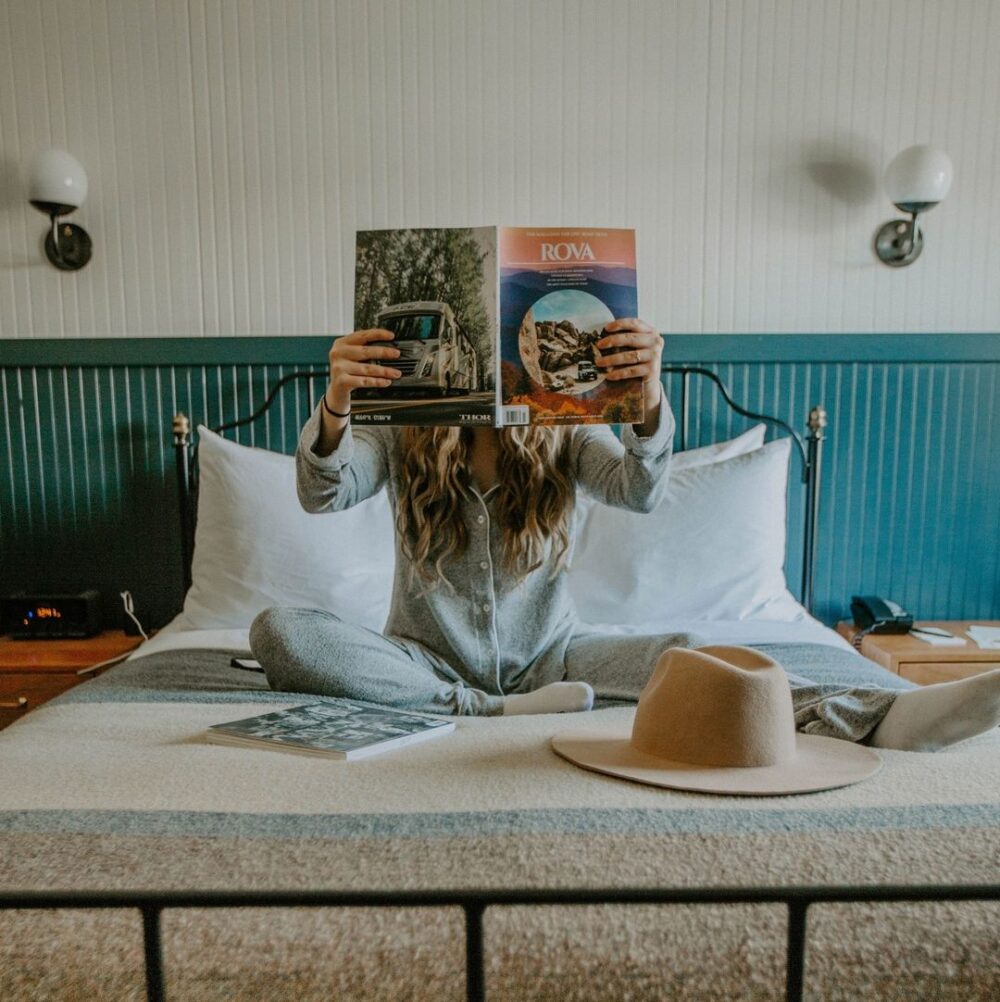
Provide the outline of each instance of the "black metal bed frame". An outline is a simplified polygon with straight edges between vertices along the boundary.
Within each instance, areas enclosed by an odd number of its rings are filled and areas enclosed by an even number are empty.
[[[801,1002],[804,988],[807,908],[816,903],[848,903],[1000,900],[1000,885],[886,885],[866,887],[805,886],[801,887],[732,887],[677,889],[639,888],[465,890],[443,891],[266,891],[0,892],[0,909],[138,909],[142,914],[146,989],[148,1002],[166,1002],[160,918],[163,910],[176,908],[309,907],[372,908],[461,907],[465,914],[465,985],[467,1002],[484,1002],[486,994],[483,918],[486,908],[508,906],[564,906],[617,904],[786,904],[788,911],[786,946],[786,1002]]]
[[[661,374],[673,373],[682,375],[677,436],[678,451],[686,448],[689,422],[690,377],[700,375],[712,381],[729,407],[739,415],[785,429],[795,444],[802,466],[801,481],[805,486],[805,509],[803,531],[802,579],[800,597],[803,606],[812,614],[814,603],[813,587],[815,559],[815,545],[818,523],[822,450],[827,414],[822,405],[812,407],[807,419],[808,435],[805,439],[785,421],[774,416],[756,413],[743,408],[734,401],[716,373],[703,367],[665,365],[661,367]],[[190,433],[190,421],[182,412],[173,417],[172,429],[176,462],[182,548],[184,590],[190,588],[196,511],[197,465]],[[317,406],[312,381],[329,376],[327,370],[308,370],[289,373],[273,386],[263,404],[252,414],[211,428],[216,433],[253,423],[267,412],[285,385],[296,380],[306,380],[308,405],[310,412]]]
[[[785,904],[788,910],[786,953],[786,1000],[797,1002],[803,998],[806,939],[806,912],[811,904],[832,903],[1000,900],[1000,885],[931,885],[676,888],[498,889],[403,891],[157,891],[90,892],[28,891],[0,892],[0,909],[138,909],[142,914],[147,998],[152,1002],[166,999],[160,921],[163,910],[181,908],[283,907],[458,907],[464,909],[466,934],[466,999],[481,1002],[486,998],[483,916],[487,908],[522,905],[549,906],[620,904]],[[806,441],[782,419],[751,412],[734,403],[718,376],[706,368],[664,366],[661,372],[682,374],[678,444],[680,449],[686,448],[690,376],[701,375],[713,381],[730,407],[740,415],[784,428],[794,440],[803,465],[802,480],[807,491],[803,548],[802,603],[811,611],[823,433],[827,420],[823,406],[812,407],[808,420],[809,433]],[[197,484],[196,459],[192,457],[189,418],[178,413],[173,424],[181,518],[185,585],[189,587],[194,528],[194,497]],[[251,415],[213,428],[216,433],[253,422],[266,412],[284,386],[294,380],[307,380],[310,413],[316,404],[312,381],[328,374],[324,371],[301,371],[288,374],[274,386],[263,405]]]

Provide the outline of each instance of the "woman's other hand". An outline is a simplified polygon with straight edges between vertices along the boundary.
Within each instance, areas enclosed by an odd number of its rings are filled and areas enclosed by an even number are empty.
[[[352,391],[359,387],[386,387],[403,374],[399,370],[379,363],[379,360],[391,361],[401,354],[396,346],[379,343],[394,340],[392,331],[377,328],[357,331],[335,339],[329,352],[330,382],[326,392],[326,401],[329,409],[343,413],[349,412]]]
[[[661,385],[661,366],[663,339],[659,332],[649,324],[637,318],[623,318],[605,325],[603,337],[596,342],[596,347],[605,353],[595,363],[606,370],[607,380],[632,379],[642,379],[645,414],[645,419],[641,434],[652,434],[658,419]]]

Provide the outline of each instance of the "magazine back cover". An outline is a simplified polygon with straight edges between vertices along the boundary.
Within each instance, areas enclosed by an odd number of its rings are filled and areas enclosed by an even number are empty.
[[[500,228],[499,230],[501,379],[503,424],[642,423],[644,402],[638,380],[609,381],[596,363],[602,352],[595,345],[611,320],[638,316],[634,229]]]
[[[497,313],[497,232],[495,227],[361,230],[356,235],[354,329],[384,328],[393,332],[400,357],[387,363],[403,373],[390,387],[356,389],[352,395],[351,420],[355,424],[432,425],[495,425],[498,404]]]

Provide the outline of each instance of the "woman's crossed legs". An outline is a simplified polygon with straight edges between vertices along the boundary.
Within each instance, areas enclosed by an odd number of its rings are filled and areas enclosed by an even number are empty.
[[[667,647],[702,647],[708,642],[695,634],[615,635],[582,633],[571,638],[565,652],[565,678],[526,692],[496,695],[470,687],[448,663],[416,642],[394,639],[316,609],[270,608],[257,616],[250,629],[251,652],[263,666],[272,689],[357,699],[418,712],[475,715],[551,712],[589,709],[593,697],[597,706],[636,702],[658,659]],[[1000,674],[999,670],[969,679],[906,691],[816,683],[788,672],[798,731],[908,750],[933,750],[985,731],[1000,723]]]
[[[271,689],[355,699],[418,712],[463,715],[501,715],[505,698],[470,688],[448,664],[418,644],[393,639],[322,610],[302,608],[269,608],[257,615],[250,628],[251,653],[262,664]]]

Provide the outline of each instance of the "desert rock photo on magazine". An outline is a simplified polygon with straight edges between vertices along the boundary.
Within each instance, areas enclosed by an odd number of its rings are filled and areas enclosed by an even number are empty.
[[[495,424],[497,401],[496,315],[497,311],[496,229],[492,227],[470,228],[360,230],[356,237],[355,276],[355,329],[384,328],[396,335],[393,343],[401,354],[391,365],[402,373],[390,387],[361,389],[353,392],[352,421],[359,424],[438,425]]]
[[[609,321],[638,315],[633,229],[501,228],[499,236],[502,394],[504,424],[637,423],[643,420],[642,394],[636,381],[608,381],[597,362],[602,352],[596,345]]]

